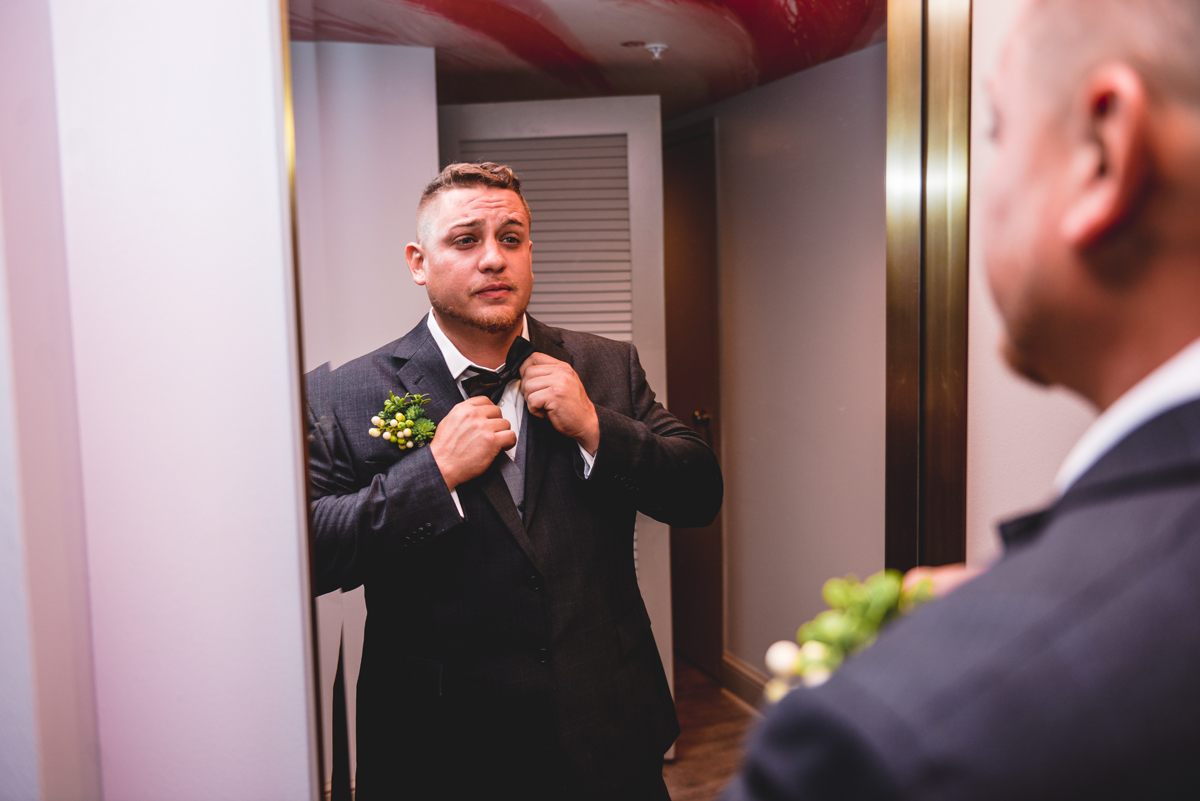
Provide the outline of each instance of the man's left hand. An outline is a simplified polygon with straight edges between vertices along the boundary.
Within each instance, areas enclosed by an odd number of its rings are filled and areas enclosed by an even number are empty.
[[[590,454],[595,454],[599,444],[599,422],[595,409],[578,376],[569,364],[542,353],[533,353],[521,367],[521,390],[531,414],[549,419],[555,429],[579,443]]]

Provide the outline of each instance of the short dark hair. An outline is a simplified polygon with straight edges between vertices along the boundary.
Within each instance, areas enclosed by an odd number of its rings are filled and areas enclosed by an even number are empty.
[[[420,235],[420,221],[423,212],[431,201],[438,195],[456,188],[489,187],[515,192],[521,202],[531,223],[530,207],[521,192],[521,181],[510,167],[491,162],[469,163],[458,162],[447,165],[424,189],[417,209],[418,233]]]

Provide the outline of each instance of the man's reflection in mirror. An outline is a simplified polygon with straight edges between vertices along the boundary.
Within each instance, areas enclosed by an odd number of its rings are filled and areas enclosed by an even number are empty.
[[[680,729],[637,579],[632,549],[636,512],[681,528],[707,525],[719,511],[724,486],[716,459],[703,440],[656,401],[632,344],[547,326],[525,313],[533,286],[531,216],[516,176],[506,166],[451,164],[425,189],[417,213],[417,238],[404,252],[413,282],[425,287],[432,308],[406,335],[332,371],[324,367],[307,376],[317,593],[365,586],[368,614],[358,690],[356,795],[360,801],[388,798],[668,799],[661,759]],[[417,410],[382,413],[392,394],[424,396],[423,412],[437,427],[430,440],[415,436]]]

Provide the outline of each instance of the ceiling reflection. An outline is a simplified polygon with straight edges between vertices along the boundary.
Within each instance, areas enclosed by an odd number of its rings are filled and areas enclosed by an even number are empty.
[[[886,32],[886,0],[293,0],[290,9],[291,36],[298,41],[336,41],[432,47],[436,49],[438,102],[445,104],[640,94],[660,94],[665,116],[686,112],[882,41]]]

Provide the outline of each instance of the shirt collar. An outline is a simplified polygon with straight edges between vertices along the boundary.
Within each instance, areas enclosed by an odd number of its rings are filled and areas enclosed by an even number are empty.
[[[493,369],[475,364],[465,357],[461,353],[440,327],[432,310],[426,317],[428,328],[440,350],[449,371],[455,381],[460,381],[464,373],[470,370],[477,372]],[[523,314],[521,336],[528,340],[529,336],[528,317]]]
[[[1147,422],[1168,410],[1200,397],[1200,340],[1196,340],[1162,365],[1124,394],[1093,422],[1072,450],[1060,469],[1055,482],[1055,489],[1061,494],[1067,490],[1103,456],[1128,435]]]

